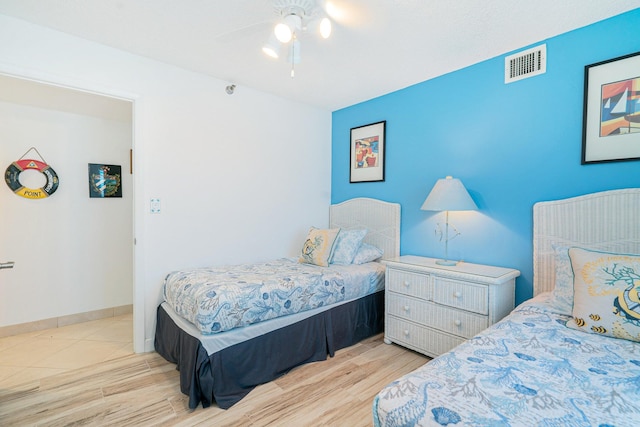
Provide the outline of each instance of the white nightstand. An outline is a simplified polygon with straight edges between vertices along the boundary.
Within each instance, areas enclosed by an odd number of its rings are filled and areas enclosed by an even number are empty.
[[[436,264],[436,259],[407,255],[384,261],[387,266],[385,280],[385,343],[389,344],[393,342],[433,357],[440,355],[480,332],[501,319],[514,308],[515,279],[520,275],[519,270],[460,262],[455,266],[442,266]]]

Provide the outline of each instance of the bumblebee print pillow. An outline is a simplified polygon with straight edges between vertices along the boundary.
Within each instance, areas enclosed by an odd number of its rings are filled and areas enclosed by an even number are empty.
[[[636,255],[618,254],[591,251],[579,248],[569,248],[569,255],[574,276],[574,300],[572,314],[573,318],[566,324],[571,328],[587,332],[615,337],[640,342],[640,256]]]

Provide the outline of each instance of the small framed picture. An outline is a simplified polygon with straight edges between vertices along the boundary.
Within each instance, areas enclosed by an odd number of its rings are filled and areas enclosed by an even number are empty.
[[[585,66],[585,82],[583,127],[582,164],[631,160],[640,160],[640,52]]]
[[[350,183],[385,181],[385,132],[386,120],[371,124],[352,128],[350,134]]]
[[[88,164],[89,182],[89,192],[90,198],[122,198],[121,173],[121,165],[92,164]]]

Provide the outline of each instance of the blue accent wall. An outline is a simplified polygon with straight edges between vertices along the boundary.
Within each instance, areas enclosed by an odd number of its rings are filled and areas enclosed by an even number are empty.
[[[640,51],[640,8],[559,36],[541,41],[523,49],[543,43],[547,44],[547,73],[509,84],[504,84],[504,56],[497,57],[366,102],[335,111],[332,116],[332,202],[337,203],[353,197],[371,197],[401,203],[401,253],[444,258],[444,244],[434,231],[444,222],[444,213],[421,211],[420,207],[437,179],[450,175],[460,178],[479,207],[479,211],[450,213],[450,221],[461,234],[449,242],[449,258],[514,268],[522,272],[516,283],[516,304],[532,297],[533,276],[532,253],[532,207],[535,202],[559,199],[610,189],[640,187],[640,161],[615,162],[581,165],[582,130],[585,66]],[[386,120],[386,169],[385,182],[349,183],[350,128]]]

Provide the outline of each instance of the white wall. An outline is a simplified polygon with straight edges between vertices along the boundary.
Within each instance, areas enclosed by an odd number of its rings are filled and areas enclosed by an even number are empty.
[[[156,308],[161,299],[161,282],[166,273],[177,268],[249,261],[292,255],[299,249],[309,225],[327,225],[330,196],[330,112],[286,100],[240,86],[232,97],[224,92],[227,82],[190,72],[0,15],[0,72],[23,75],[100,92],[134,98],[135,202],[135,234],[138,244],[135,249],[134,344],[136,351],[152,350]],[[149,214],[150,198],[161,198],[162,214]]]
[[[39,152],[30,151],[26,158],[39,160],[39,153],[55,171],[60,181],[58,189],[48,198],[35,200],[16,196],[4,182],[0,186],[0,261],[16,261],[14,269],[0,271],[0,327],[131,304],[133,299],[133,244],[132,177],[129,173],[129,152],[132,141],[131,122],[109,120],[14,103],[0,102],[0,166],[3,170],[33,147]],[[88,163],[114,164],[123,166],[122,182],[123,197],[105,199],[89,198]],[[31,184],[27,170],[20,175],[21,182],[28,188],[44,187],[45,176],[32,170]]]

